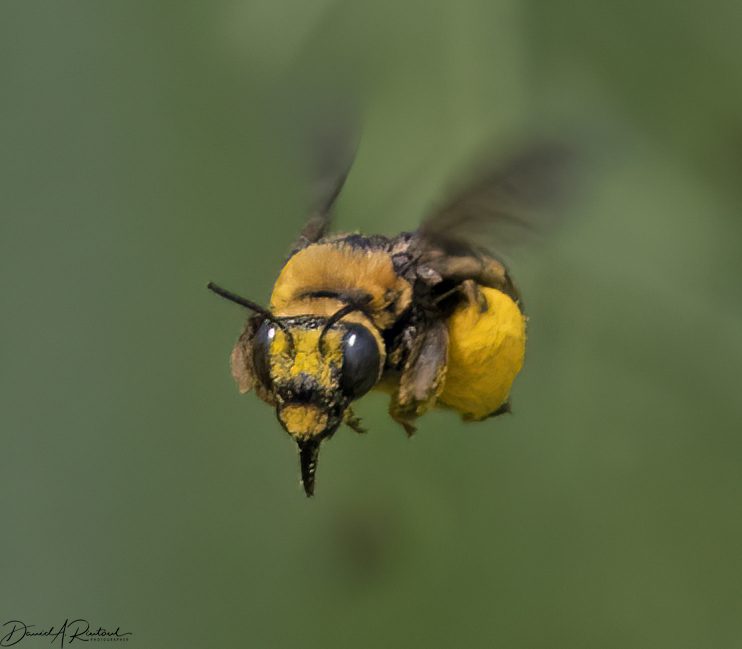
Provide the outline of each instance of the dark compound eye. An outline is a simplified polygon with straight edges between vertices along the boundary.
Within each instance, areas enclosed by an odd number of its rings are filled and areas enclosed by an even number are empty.
[[[378,381],[380,370],[380,354],[378,344],[372,333],[364,326],[357,324],[349,324],[343,338],[343,362],[340,380],[340,387],[344,394],[351,399],[357,399],[371,389]]]
[[[267,387],[271,385],[270,368],[270,352],[271,344],[276,334],[277,325],[266,319],[258,329],[252,341],[254,367],[258,379],[263,385]]]

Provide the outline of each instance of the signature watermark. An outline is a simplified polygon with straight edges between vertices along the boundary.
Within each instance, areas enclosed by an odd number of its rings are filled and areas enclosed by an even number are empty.
[[[63,647],[66,642],[70,644],[76,640],[84,642],[93,641],[128,641],[132,632],[122,632],[119,627],[111,631],[100,627],[92,631],[90,625],[86,619],[77,619],[71,622],[67,620],[58,628],[53,626],[48,628],[38,627],[34,625],[29,625],[17,620],[12,620],[3,624],[0,633],[5,633],[0,639],[0,647],[8,647],[16,645],[25,638],[32,636],[49,638],[52,645],[59,640],[59,648]]]

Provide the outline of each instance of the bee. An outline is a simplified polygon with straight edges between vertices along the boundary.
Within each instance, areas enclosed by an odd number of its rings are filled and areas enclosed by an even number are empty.
[[[513,225],[524,230],[532,225],[531,214],[553,204],[560,185],[555,180],[565,158],[562,146],[539,144],[499,166],[485,169],[421,222],[417,230],[391,237],[353,233],[329,234],[331,208],[344,183],[346,173],[338,179],[328,197],[316,207],[294,245],[276,281],[267,308],[210,283],[209,290],[253,312],[231,353],[231,371],[241,394],[254,390],[257,396],[275,409],[279,423],[298,445],[302,485],[307,496],[314,495],[319,447],[344,424],[356,432],[365,432],[353,411],[353,403],[373,389],[390,394],[389,415],[412,436],[416,420],[432,408],[443,408],[459,414],[465,421],[476,422],[510,412],[510,389],[522,366],[526,342],[526,319],[518,291],[496,250],[498,233]]]

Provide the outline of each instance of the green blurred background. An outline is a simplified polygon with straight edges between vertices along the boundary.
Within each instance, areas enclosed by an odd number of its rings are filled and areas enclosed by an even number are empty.
[[[742,38],[739,2],[535,0],[321,1],[58,2],[25,0],[0,7],[0,303],[1,307],[0,624],[15,618],[42,629],[81,617],[98,626],[132,632],[129,647],[617,647],[742,647],[742,258]],[[205,290],[209,279],[263,303],[304,216],[300,166],[287,132],[315,97],[330,88],[360,98],[364,129],[359,155],[339,204],[338,227],[390,234],[413,228],[451,174],[484,143],[552,122],[598,120],[617,146],[573,220],[550,241],[517,257],[513,265],[531,320],[531,343],[524,372],[515,384],[514,415],[467,427],[447,412],[429,414],[411,441],[386,416],[386,398],[370,394],[357,408],[371,432],[363,437],[342,429],[324,449],[313,501],[301,493],[294,445],[255,395],[239,396],[229,374],[228,355],[246,314]],[[20,646],[44,646],[48,639],[25,638]]]

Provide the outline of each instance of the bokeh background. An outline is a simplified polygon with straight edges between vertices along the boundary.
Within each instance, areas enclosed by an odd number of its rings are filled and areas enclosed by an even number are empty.
[[[132,634],[130,647],[615,647],[742,647],[742,220],[742,14],[739,2],[534,0],[293,0],[193,0],[178,3],[22,1],[0,7],[0,366],[0,624],[16,619],[43,629],[77,618]],[[487,140],[524,135],[551,122],[598,123],[608,136],[603,164],[574,216],[553,238],[512,260],[531,320],[531,346],[513,395],[515,415],[468,427],[446,412],[429,414],[411,441],[387,418],[385,397],[370,394],[357,408],[371,432],[363,437],[342,429],[323,449],[315,499],[303,497],[293,443],[255,395],[239,396],[229,374],[228,355],[246,314],[205,290],[209,279],[263,303],[304,216],[300,157],[289,135],[311,102],[337,94],[355,97],[364,123],[358,158],[338,205],[338,227],[390,234],[413,228],[453,173]],[[43,646],[47,639],[25,638],[21,646]]]

